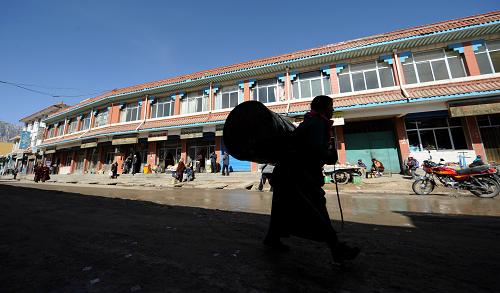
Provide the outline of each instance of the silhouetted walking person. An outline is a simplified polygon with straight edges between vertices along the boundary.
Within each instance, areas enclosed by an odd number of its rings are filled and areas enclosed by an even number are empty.
[[[226,152],[224,154],[223,158],[222,175],[226,175],[229,176],[229,155],[226,150]]]
[[[331,251],[333,260],[338,263],[355,258],[359,252],[359,248],[352,248],[343,243],[338,241],[336,232],[332,226],[326,207],[325,191],[321,187],[325,184],[322,170],[323,164],[335,164],[338,157],[332,141],[332,127],[333,101],[329,96],[318,96],[311,102],[311,111],[305,115],[305,119],[292,134],[291,143],[287,144],[295,147],[285,154],[275,167],[273,173],[273,196],[271,218],[268,232],[264,240],[264,244],[279,251],[285,251],[289,248],[281,242],[280,238],[292,235],[316,241],[326,242]]]

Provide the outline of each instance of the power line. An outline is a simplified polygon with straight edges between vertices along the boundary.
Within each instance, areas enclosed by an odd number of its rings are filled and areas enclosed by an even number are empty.
[[[68,97],[66,98],[77,97],[82,97],[95,95],[104,93],[105,92],[110,91],[108,90],[98,91],[91,93],[75,95],[68,95],[51,93],[30,88],[27,86],[36,87],[37,87],[49,89],[66,89],[79,90],[75,88],[67,88],[47,87],[38,85],[21,83],[16,83],[4,81],[0,80],[0,83],[6,84],[32,92],[57,98],[61,98]]]

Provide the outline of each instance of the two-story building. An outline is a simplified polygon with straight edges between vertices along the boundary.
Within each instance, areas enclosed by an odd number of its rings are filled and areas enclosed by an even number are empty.
[[[21,132],[21,136],[14,146],[14,155],[16,163],[16,167],[24,173],[30,174],[33,173],[34,166],[37,161],[42,159],[42,154],[38,146],[41,145],[44,138],[45,128],[45,123],[41,121],[52,114],[62,110],[69,106],[63,103],[59,103],[47,107],[23,118],[18,120],[24,124]]]
[[[47,126],[42,146],[46,159],[60,166],[60,173],[92,173],[107,169],[113,161],[118,161],[120,170],[124,158],[132,152],[141,156],[143,164],[162,165],[167,157],[194,159],[199,153],[205,157],[214,150],[221,156],[224,151],[222,132],[225,119],[233,107],[244,101],[255,100],[262,102],[272,110],[298,123],[309,108],[309,103],[316,95],[328,95],[333,98],[338,117],[344,117],[344,124],[335,127],[340,163],[377,158],[392,172],[399,172],[405,159],[410,155],[422,160],[432,155],[434,159],[443,158],[448,161],[457,161],[460,154],[470,161],[477,154],[481,154],[489,161],[500,161],[499,141],[500,85],[500,11],[488,13],[357,39],[272,57],[255,60],[114,90],[103,95],[88,99],[43,119]],[[256,164],[232,159],[233,170],[256,170]]]

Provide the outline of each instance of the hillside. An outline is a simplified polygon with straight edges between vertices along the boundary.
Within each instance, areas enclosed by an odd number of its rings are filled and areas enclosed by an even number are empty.
[[[6,122],[0,121],[0,142],[5,142],[9,139],[15,136],[20,134],[21,126],[11,124]]]

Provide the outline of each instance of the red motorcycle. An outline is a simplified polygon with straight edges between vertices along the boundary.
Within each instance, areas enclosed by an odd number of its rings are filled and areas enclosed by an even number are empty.
[[[417,194],[422,195],[428,195],[433,191],[438,181],[445,187],[450,188],[467,190],[476,196],[484,198],[492,198],[498,195],[500,191],[500,185],[496,169],[489,166],[485,165],[459,170],[446,166],[437,164],[427,159],[423,164],[423,169],[426,173],[425,175],[415,181],[412,186],[413,191]],[[439,179],[436,182],[435,178]]]

